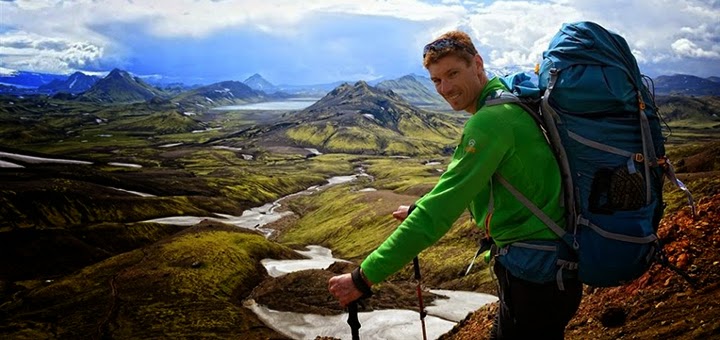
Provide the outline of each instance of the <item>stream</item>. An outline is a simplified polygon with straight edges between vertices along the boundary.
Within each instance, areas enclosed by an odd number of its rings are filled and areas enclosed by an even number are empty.
[[[250,299],[243,302],[244,306],[250,309],[268,326],[293,339],[313,339],[317,336],[328,336],[345,339],[351,339],[350,328],[346,322],[348,313],[326,316],[320,315],[272,310]],[[361,176],[368,176],[360,167],[357,175],[337,176],[328,179],[328,183],[320,186],[313,186],[303,191],[286,196],[262,206],[245,210],[241,216],[218,214],[212,217],[188,216],[176,216],[143,221],[150,222],[193,226],[206,218],[261,232],[268,238],[274,230],[262,227],[293,213],[289,211],[280,212],[276,211],[282,204],[283,200],[299,195],[312,194],[329,186],[350,182]],[[498,301],[495,295],[464,291],[438,290],[431,289],[430,292],[448,297],[445,299],[437,299],[430,305],[426,306],[427,315],[425,320],[428,338],[434,339],[449,331],[469,313],[488,303]],[[378,339],[401,340],[422,338],[419,313],[415,311],[400,309],[359,312],[358,317],[361,323],[360,337],[366,339]],[[261,262],[271,277],[278,277],[292,272],[310,269],[325,269],[334,262],[344,260],[333,257],[330,249],[315,245],[308,245],[305,251],[296,251],[308,258],[296,260],[263,259]],[[358,191],[369,191],[374,189],[366,188]]]

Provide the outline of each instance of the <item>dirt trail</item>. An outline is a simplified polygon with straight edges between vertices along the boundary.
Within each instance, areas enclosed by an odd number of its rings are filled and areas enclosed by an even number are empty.
[[[659,228],[659,235],[670,263],[685,271],[695,283],[695,289],[680,276],[666,267],[655,265],[644,275],[632,283],[621,287],[609,288],[596,288],[586,287],[580,309],[568,326],[566,333],[566,339],[720,339],[720,194],[699,200],[698,205],[698,217],[693,219],[688,208],[666,215]],[[498,304],[492,304],[475,312],[441,339],[463,340],[468,339],[486,339]]]

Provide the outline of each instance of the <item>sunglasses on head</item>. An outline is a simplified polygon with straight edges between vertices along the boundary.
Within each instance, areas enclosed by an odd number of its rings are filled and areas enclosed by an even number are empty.
[[[426,45],[423,50],[423,58],[431,51],[438,51],[443,50],[449,48],[457,49],[461,49],[473,55],[476,54],[469,47],[453,39],[449,38],[442,38],[444,39],[439,39],[432,42]]]

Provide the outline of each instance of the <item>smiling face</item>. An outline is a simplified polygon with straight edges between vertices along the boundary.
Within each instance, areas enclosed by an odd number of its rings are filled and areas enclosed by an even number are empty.
[[[449,54],[426,66],[437,91],[451,106],[456,111],[463,110],[471,114],[475,113],[477,109],[477,99],[488,80],[484,70],[482,58],[478,55],[474,55],[470,62],[453,54]]]

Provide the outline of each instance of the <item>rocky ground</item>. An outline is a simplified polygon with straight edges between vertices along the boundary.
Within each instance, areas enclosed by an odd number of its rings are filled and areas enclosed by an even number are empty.
[[[661,223],[659,232],[669,263],[679,268],[689,276],[691,283],[665,266],[657,265],[636,281],[626,286],[611,288],[595,288],[587,287],[579,311],[567,327],[566,338],[571,339],[720,339],[720,194],[701,199],[698,203],[697,217],[693,218],[689,208],[667,214]],[[449,340],[486,339],[498,304],[492,304],[473,313],[441,339]]]

